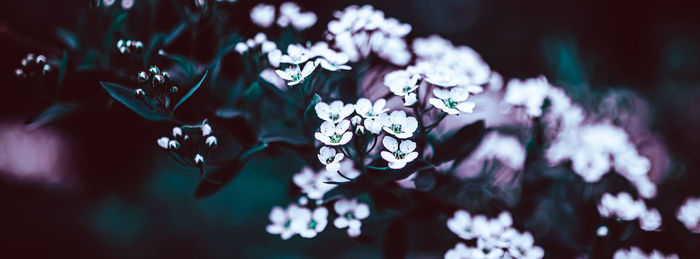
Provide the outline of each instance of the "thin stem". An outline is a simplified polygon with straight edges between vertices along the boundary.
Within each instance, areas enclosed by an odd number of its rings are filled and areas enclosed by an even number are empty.
[[[365,154],[367,154],[371,152],[375,147],[377,143],[378,139],[378,136],[374,136],[374,138],[372,146],[367,150],[366,150]]]
[[[447,116],[447,113],[442,113],[442,114],[437,121],[430,125],[426,127],[426,133],[429,133],[433,128],[437,127],[442,120]]]

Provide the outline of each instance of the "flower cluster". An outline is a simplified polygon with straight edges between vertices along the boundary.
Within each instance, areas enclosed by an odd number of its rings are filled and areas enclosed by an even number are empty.
[[[143,48],[143,44],[141,41],[131,40],[126,40],[120,39],[117,43],[117,47],[120,53],[124,54],[129,53],[129,54],[133,53],[137,53],[141,51]]]
[[[125,10],[127,10],[134,6],[134,0],[121,0],[121,8]],[[98,0],[98,4],[101,3],[103,3],[105,7],[109,7],[113,5],[116,1],[117,0]]]
[[[139,72],[137,78],[138,82],[145,83],[147,86],[143,88],[139,88],[135,90],[135,95],[139,98],[149,107],[154,110],[168,111],[172,108],[175,96],[179,89],[177,86],[166,87],[167,80],[169,79],[169,73],[166,71],[162,71],[156,66],[151,66],[148,70]]]
[[[201,125],[187,125],[180,127],[174,127],[172,130],[172,137],[162,137],[157,140],[157,144],[162,148],[168,151],[169,155],[180,165],[188,167],[192,167],[203,168],[208,153],[217,146],[218,142],[216,137],[212,135],[212,129],[206,119]]]
[[[234,46],[235,51],[242,55],[252,50],[259,48],[260,53],[267,54],[275,50],[277,50],[277,46],[275,42],[268,40],[266,35],[262,32],[258,32],[254,37],[255,38],[248,39],[243,42],[239,42]]]
[[[329,213],[325,207],[318,207],[312,210],[308,208],[300,206],[296,204],[290,204],[286,209],[278,206],[274,207],[269,214],[269,218],[271,222],[266,228],[267,232],[271,234],[279,234],[282,239],[286,240],[297,234],[305,238],[312,238],[324,230],[328,222],[327,218]]]
[[[279,77],[287,81],[290,86],[296,85],[302,82],[319,66],[328,71],[351,70],[351,67],[347,64],[349,60],[346,54],[331,49],[326,42],[320,41],[309,47],[308,48],[298,44],[292,44],[288,46],[286,54],[284,54],[279,50],[271,52],[268,56],[270,64],[274,67],[287,67],[282,70],[275,71]]]
[[[614,216],[620,219],[627,221],[638,219],[639,223],[641,229],[647,231],[655,231],[660,229],[662,222],[661,214],[657,209],[653,208],[648,209],[642,200],[633,200],[630,194],[625,192],[621,192],[614,196],[609,193],[605,193],[602,197],[600,202],[598,205],[598,210],[601,216],[606,217]]]
[[[334,45],[349,57],[351,61],[356,62],[363,58],[367,58],[372,51],[383,59],[396,65],[402,66],[408,64],[411,58],[411,54],[408,50],[407,45],[403,37],[407,35],[412,29],[411,25],[399,22],[396,18],[386,18],[383,12],[379,10],[375,10],[372,6],[366,5],[361,7],[353,5],[341,11],[337,11],[333,14],[336,19],[328,23],[328,40],[334,40]]]
[[[469,212],[462,210],[457,210],[452,218],[448,219],[447,225],[450,230],[461,238],[467,240],[477,239],[477,247],[469,247],[462,243],[458,243],[456,247],[447,251],[445,255],[445,259],[476,258],[542,258],[544,255],[544,249],[534,245],[534,238],[530,233],[526,232],[522,233],[512,227],[513,221],[511,215],[507,212],[503,212],[496,218],[490,219],[483,215],[470,215]]]
[[[310,167],[305,167],[299,172],[295,174],[292,179],[295,185],[300,188],[301,192],[309,199],[316,200],[318,204],[323,202],[323,196],[329,191],[338,186],[333,182],[341,182],[353,179],[360,175],[360,172],[353,167],[352,161],[348,160],[342,160],[343,154],[341,153],[337,154],[331,158],[322,157],[323,152],[332,149],[322,149],[322,154],[319,154],[319,160],[324,159],[322,162],[327,162],[326,168],[331,167],[331,170],[322,170],[318,172],[314,172]],[[331,163],[327,161],[332,160]]]
[[[47,62],[47,58],[43,55],[38,55],[36,56],[32,53],[28,53],[25,58],[21,60],[21,67],[15,70],[15,75],[21,78],[32,77],[40,75],[45,75],[51,70],[51,66]]]
[[[279,10],[279,15],[276,21],[277,25],[283,28],[287,28],[290,24],[297,30],[305,30],[313,26],[317,20],[317,15],[310,11],[302,12],[298,4],[291,2],[285,2],[280,5]],[[263,28],[269,28],[275,21],[275,6],[262,3],[255,6],[250,13],[250,17],[253,23]]]
[[[631,247],[629,250],[625,249],[620,249],[615,252],[612,259],[676,259],[681,258],[675,254],[665,255],[661,252],[657,250],[653,250],[650,254],[647,254],[638,247]]]
[[[700,233],[700,198],[696,198],[690,197],[685,201],[677,211],[676,214],[677,219],[684,224],[687,229],[695,233]]]

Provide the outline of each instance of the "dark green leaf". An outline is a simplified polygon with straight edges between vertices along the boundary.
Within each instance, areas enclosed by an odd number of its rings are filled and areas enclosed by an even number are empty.
[[[435,174],[436,173],[432,170],[425,170],[427,171],[423,171],[419,172],[414,180],[415,186],[417,190],[424,191],[426,192],[432,190],[436,183]]]
[[[196,188],[194,194],[194,198],[199,199],[204,198],[214,194],[217,192],[235,177],[241,170],[245,164],[245,162],[237,158],[232,160],[225,165],[216,169],[206,173],[205,176],[209,179],[202,179]]]
[[[182,56],[165,53],[164,52],[161,56],[165,57],[173,61],[185,71],[186,76],[193,76],[195,72],[195,69],[191,62],[187,61],[186,58],[182,57]]]
[[[205,71],[204,75],[202,77],[199,82],[188,91],[178,102],[173,108],[173,112],[193,94],[202,84],[208,73],[208,71]]]
[[[304,112],[304,116],[307,121],[309,117],[309,113],[314,110],[315,105],[321,101],[322,100],[320,96],[318,94],[314,94],[314,95],[311,102],[310,103],[306,108]]]
[[[376,182],[382,183],[404,179],[408,177],[413,173],[432,168],[436,167],[429,162],[423,159],[418,159],[410,163],[409,163],[403,168],[395,170],[383,171],[378,172],[383,175],[379,179],[374,181]]]
[[[349,182],[351,183],[340,184],[335,188],[326,193],[323,198],[324,201],[330,201],[339,199],[344,198],[348,199],[353,198],[362,194],[368,191],[369,185],[358,182]]]
[[[397,259],[406,258],[408,252],[409,246],[409,234],[406,229],[406,225],[402,219],[396,218],[390,222],[384,232],[384,238],[382,242],[382,246],[383,258],[392,259]]]
[[[34,129],[39,128],[45,125],[65,117],[70,114],[78,110],[79,104],[72,104],[58,103],[49,107],[36,116],[27,120],[25,123],[28,124],[28,128]]]
[[[246,160],[252,155],[267,148],[268,146],[268,144],[266,143],[262,143],[249,149],[242,154],[240,159],[245,161]]]
[[[57,87],[60,87],[65,77],[67,71],[68,56],[67,52],[64,51],[61,59],[59,65],[58,70],[58,74]]]
[[[58,30],[57,28],[56,34],[63,42],[66,46],[73,50],[78,49],[79,45],[78,37],[76,35],[71,32],[64,29],[59,28]]]
[[[483,137],[485,132],[485,126],[483,120],[480,120],[472,124],[465,126],[455,133],[455,134],[448,138],[435,148],[435,154],[432,160],[435,164],[440,164],[452,160],[468,156],[478,145]]]
[[[164,113],[157,111],[155,111],[145,104],[144,101],[136,97],[134,90],[125,87],[117,84],[104,82],[100,82],[103,88],[114,98],[141,116],[147,119],[159,121],[164,120],[171,120],[170,116]]]
[[[252,101],[258,98],[259,98],[262,93],[262,90],[259,83],[256,81],[254,81],[248,88],[245,92],[245,96],[248,101]]]

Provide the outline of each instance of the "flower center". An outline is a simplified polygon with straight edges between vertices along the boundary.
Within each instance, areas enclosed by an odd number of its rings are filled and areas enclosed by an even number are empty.
[[[334,135],[330,137],[331,142],[334,143],[339,143],[341,141],[342,137],[342,135],[336,134],[334,134]]]
[[[284,224],[285,229],[286,228],[290,228],[289,227],[291,224],[291,220],[287,220]]]
[[[348,212],[343,215],[343,216],[348,219],[355,219],[355,216],[353,212]]]
[[[405,154],[399,150],[398,150],[393,153],[396,158],[399,159],[403,159],[405,156]]]
[[[331,113],[329,117],[331,120],[335,121],[339,119],[339,114],[335,114]]]
[[[308,228],[311,229],[315,229],[317,225],[317,222],[315,220],[311,220],[308,225]]]
[[[329,164],[333,162],[334,161],[334,157],[331,157],[327,159],[326,162],[327,163]]]
[[[403,92],[407,93],[411,91],[411,87],[410,86],[406,86],[403,88]]]
[[[391,130],[396,133],[401,133],[402,131],[402,126],[399,124],[392,124],[391,126]]]
[[[455,102],[449,99],[445,100],[443,100],[444,103],[448,108],[452,109],[456,109],[457,102]]]

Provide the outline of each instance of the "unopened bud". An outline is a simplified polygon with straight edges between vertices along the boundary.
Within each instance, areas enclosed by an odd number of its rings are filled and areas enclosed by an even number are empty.
[[[135,92],[136,96],[140,98],[146,97],[145,96],[146,94],[144,90],[139,88],[140,89],[136,89]]]
[[[126,47],[122,46],[123,47],[119,47],[120,54],[121,52],[122,54],[126,53],[127,50]]]
[[[27,62],[33,62],[34,60],[34,54],[32,53],[28,53],[30,54],[27,54],[26,58]]]
[[[356,115],[355,116],[351,118],[351,123],[354,127],[355,126],[359,124],[361,124],[362,120],[360,116]]]
[[[156,75],[160,73],[160,70],[155,66],[151,66],[148,71],[151,75]]]
[[[194,161],[196,165],[200,165],[204,163],[204,157],[202,155],[198,154],[196,154],[194,158]]]
[[[359,135],[360,135],[364,134],[365,130],[364,126],[358,125],[360,126],[356,126],[355,131],[356,134]]]
[[[205,123],[201,128],[202,132],[202,136],[206,136],[210,135],[212,131],[211,126],[207,123]]]
[[[167,71],[163,71],[161,74],[164,78],[168,79],[169,77],[169,73]]]
[[[126,43],[126,47],[131,47],[133,43],[131,40],[127,40]]]
[[[161,85],[165,83],[165,78],[161,75],[155,75],[153,78],[152,84],[155,85]]]
[[[138,41],[134,42],[133,46],[137,49],[139,49],[143,48],[143,43],[141,41]]]
[[[179,127],[174,127],[172,130],[173,137],[178,137],[182,136],[182,129]]]
[[[47,60],[45,56],[43,55],[38,55],[36,59],[36,63],[40,65],[46,64]]]
[[[25,74],[23,70],[21,69],[16,69],[15,72],[16,76],[22,78],[26,77],[25,76]]]
[[[157,142],[160,147],[164,149],[168,149],[169,140],[170,139],[166,137],[162,137],[158,139]]]
[[[218,142],[217,143],[217,138],[213,136],[209,136],[205,141],[206,145],[210,148],[215,148],[217,146]]]
[[[170,140],[168,143],[168,147],[172,149],[179,149],[180,145],[180,143],[178,141],[174,140]]]
[[[173,86],[170,90],[170,92],[174,94],[175,93],[177,93],[179,89],[177,88],[179,87]]]
[[[148,75],[145,71],[141,71],[140,73],[139,71],[138,78],[138,82],[146,82],[144,81],[148,80],[149,76]]]
[[[28,63],[27,59],[22,59],[21,61],[21,65],[22,67],[26,67]]]
[[[50,66],[47,64],[45,64],[42,71],[43,74],[47,74],[50,70]]]
[[[117,43],[117,47],[120,48],[122,48],[124,46],[124,42],[121,38]]]

